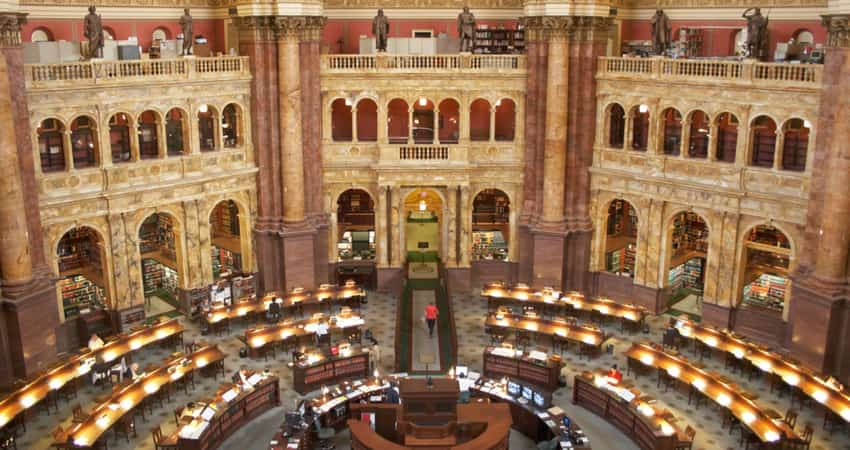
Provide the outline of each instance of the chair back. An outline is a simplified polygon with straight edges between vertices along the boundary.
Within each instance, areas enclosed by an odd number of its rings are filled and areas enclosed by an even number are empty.
[[[802,435],[803,440],[808,444],[812,443],[813,433],[813,427],[811,423],[806,423],[803,434]]]
[[[791,429],[794,429],[797,421],[798,413],[796,410],[792,409],[788,409],[785,416],[784,421]]]
[[[152,435],[155,445],[159,445],[162,440],[162,433],[161,428],[160,426],[156,426],[156,427],[152,429]]]
[[[689,438],[692,442],[694,438],[696,433],[695,429],[693,429],[689,424],[686,428],[685,433],[688,438]]]

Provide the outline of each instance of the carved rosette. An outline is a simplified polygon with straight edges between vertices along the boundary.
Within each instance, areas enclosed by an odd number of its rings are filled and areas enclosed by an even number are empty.
[[[850,15],[824,15],[822,18],[822,23],[827,30],[827,47],[850,48]]]
[[[21,45],[21,31],[22,25],[26,23],[26,18],[27,14],[23,13],[0,13],[0,47],[12,47]]]
[[[520,18],[520,22],[524,27],[527,40],[531,41],[559,39],[569,39],[575,41],[585,42],[590,41],[605,40],[613,20],[611,17],[584,16],[536,16]]]

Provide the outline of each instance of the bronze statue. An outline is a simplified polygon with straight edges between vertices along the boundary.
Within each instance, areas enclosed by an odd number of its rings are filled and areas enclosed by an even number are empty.
[[[747,20],[746,56],[752,58],[761,59],[763,50],[765,46],[768,21],[766,17],[762,16],[759,7],[748,8],[741,16]],[[752,14],[747,14],[753,10]]]
[[[184,15],[180,17],[179,24],[180,24],[183,36],[183,44],[181,52],[181,55],[190,55],[191,53],[193,42],[193,20],[190,14],[189,8],[184,8]]]
[[[460,52],[472,52],[474,46],[475,24],[475,19],[473,14],[469,10],[469,6],[464,6],[463,11],[458,17],[458,30],[460,38]]]
[[[377,14],[373,19],[372,26],[372,32],[375,36],[376,42],[376,48],[378,52],[386,52],[387,48],[387,42],[389,30],[389,23],[387,18],[384,14],[382,9],[378,9]]]
[[[89,8],[89,14],[86,15],[84,19],[84,33],[89,42],[88,53],[88,58],[102,58],[104,42],[103,29],[100,15],[96,14],[96,7],[92,5]]]
[[[662,9],[657,9],[651,21],[653,49],[656,55],[663,55],[669,46],[671,40],[670,36],[671,30],[670,22],[668,17]]]

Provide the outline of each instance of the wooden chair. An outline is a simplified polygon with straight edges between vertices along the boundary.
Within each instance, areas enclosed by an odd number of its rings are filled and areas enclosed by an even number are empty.
[[[177,440],[176,436],[172,438],[163,436],[160,426],[156,426],[152,431],[152,436],[155,446],[155,450],[175,450],[178,448],[177,444]]]
[[[51,433],[51,435],[53,438],[54,442],[60,442],[65,440],[65,431],[61,425],[60,423]]]
[[[17,437],[14,429],[4,429],[0,431],[0,450],[17,450],[16,439]]]
[[[137,436],[134,417],[132,414],[126,414],[120,418],[113,427],[115,434],[116,441],[119,435],[124,435],[125,439],[129,444],[131,435],[135,438]]]
[[[800,435],[799,439],[792,442],[793,448],[795,450],[809,450],[812,442],[813,436],[813,425],[807,422],[804,427],[804,432]]]
[[[261,352],[265,361],[268,361],[270,353],[271,355],[271,359],[275,361],[276,357],[275,346],[273,342],[264,344],[261,348]]]
[[[180,428],[180,419],[182,415],[183,409],[182,405],[177,407],[176,406],[173,412],[176,427]]]
[[[59,398],[69,401],[72,398],[76,399],[82,377],[77,377],[70,380],[58,390],[58,394]]]
[[[692,450],[694,440],[696,432],[689,424],[685,430],[686,440],[682,440],[678,441],[676,445],[675,450]]]
[[[795,428],[797,420],[799,414],[797,410],[790,408],[786,411],[785,416],[783,420],[792,430]]]
[[[80,404],[75,404],[72,408],[72,423],[81,423],[86,421],[89,417],[88,413],[84,412]]]

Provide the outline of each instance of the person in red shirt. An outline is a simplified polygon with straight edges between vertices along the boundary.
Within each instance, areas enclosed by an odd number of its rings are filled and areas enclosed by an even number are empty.
[[[620,381],[621,383],[622,378],[622,374],[618,369],[616,364],[611,367],[607,374],[607,376],[611,381],[616,380],[613,384],[619,384]]]
[[[425,317],[429,331],[429,337],[433,338],[434,327],[439,313],[437,307],[433,303],[429,303],[425,308]]]

